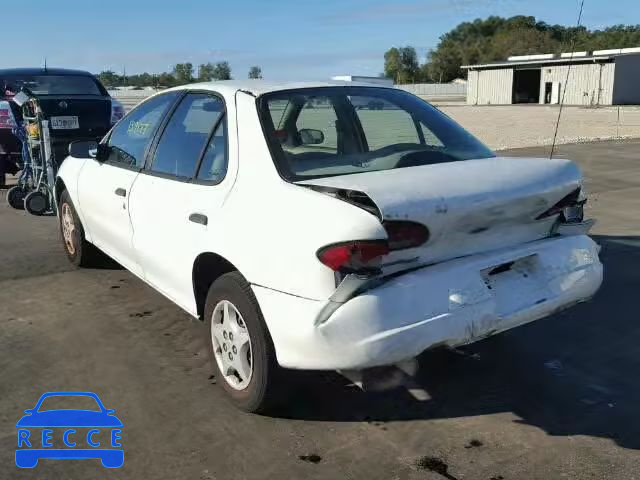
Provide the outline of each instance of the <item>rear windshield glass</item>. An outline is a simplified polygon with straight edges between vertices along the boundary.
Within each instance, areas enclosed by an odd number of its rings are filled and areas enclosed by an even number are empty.
[[[370,87],[324,87],[276,92],[262,96],[259,105],[264,131],[281,175],[291,181],[372,171],[393,169],[472,159],[494,157],[493,152],[443,113],[420,99],[401,90]]]
[[[25,87],[36,95],[103,95],[95,79],[89,76],[75,75],[36,75],[28,76],[11,76],[0,79],[0,82],[5,83],[5,90],[16,92]]]

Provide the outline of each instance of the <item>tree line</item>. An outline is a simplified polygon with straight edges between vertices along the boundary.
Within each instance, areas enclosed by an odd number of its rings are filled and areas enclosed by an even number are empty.
[[[640,25],[617,25],[599,30],[590,30],[585,27],[567,27],[560,25],[552,25],[537,20],[532,16],[516,16],[509,18],[493,16],[487,18],[463,23],[441,36],[436,48],[429,51],[424,63],[420,63],[415,48],[408,46],[398,48],[394,47],[384,53],[384,76],[393,80],[397,83],[446,83],[458,78],[466,78],[466,73],[460,66],[465,65],[504,60],[510,56],[540,53],[558,53],[572,51],[589,51],[618,48],[640,47]]]
[[[210,62],[199,65],[196,72],[192,63],[180,63],[175,65],[171,72],[164,72],[156,74],[144,73],[129,75],[124,74],[120,75],[111,70],[103,71],[96,75],[103,85],[108,88],[123,86],[129,86],[141,88],[146,87],[170,87],[197,82],[203,82],[215,80],[232,80],[231,67],[227,61],[222,61],[214,64]],[[248,73],[248,78],[253,79],[261,79],[263,74],[260,66],[251,66]]]

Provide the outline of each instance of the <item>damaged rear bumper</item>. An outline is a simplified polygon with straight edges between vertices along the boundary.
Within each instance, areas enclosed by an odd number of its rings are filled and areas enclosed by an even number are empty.
[[[309,370],[359,369],[396,363],[415,357],[425,350],[438,345],[456,346],[470,343],[549,315],[594,296],[602,282],[603,269],[598,257],[599,247],[586,235],[552,238],[512,248],[462,258],[408,272],[360,294],[342,304],[322,323],[318,321],[326,310],[326,303],[297,297],[258,286],[253,287],[271,334],[279,363],[284,367]]]

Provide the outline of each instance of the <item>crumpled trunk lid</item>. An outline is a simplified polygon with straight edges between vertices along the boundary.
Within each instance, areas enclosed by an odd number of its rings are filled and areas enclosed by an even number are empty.
[[[549,236],[556,217],[535,219],[582,184],[582,176],[578,166],[568,160],[560,159],[495,157],[489,158],[323,178],[297,182],[302,185],[363,192],[375,203],[384,221],[407,220],[418,222],[428,227],[430,234],[429,240],[420,247],[393,252],[386,258],[383,266],[402,265],[407,268],[526,243]]]

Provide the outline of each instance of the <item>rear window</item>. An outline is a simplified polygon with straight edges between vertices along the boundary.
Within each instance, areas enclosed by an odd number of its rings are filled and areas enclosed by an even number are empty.
[[[104,95],[100,87],[95,79],[89,76],[83,75],[27,75],[23,76],[10,76],[2,78],[1,82],[5,83],[5,90],[13,91],[15,93],[24,87],[28,89],[35,95]]]
[[[325,87],[276,92],[260,97],[259,104],[261,119],[266,136],[281,175],[291,181],[372,171],[384,170],[491,157],[495,156],[493,152],[447,116],[424,101],[401,90],[370,87]]]

